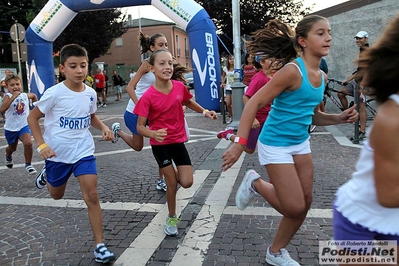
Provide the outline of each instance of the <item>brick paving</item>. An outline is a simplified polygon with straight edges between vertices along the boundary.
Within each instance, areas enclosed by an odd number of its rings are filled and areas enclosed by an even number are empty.
[[[72,176],[69,182],[64,198],[71,206],[56,206],[57,201],[51,200],[46,189],[38,190],[34,184],[34,177],[28,176],[24,168],[18,165],[23,163],[22,147],[20,144],[14,156],[14,169],[10,170],[0,163],[0,265],[100,265],[93,260],[93,239],[88,220],[85,205],[72,206],[73,202],[82,200],[77,180]],[[221,214],[206,251],[201,254],[204,266],[238,265],[267,265],[265,261],[265,250],[272,241],[281,216],[265,214],[270,207],[263,199],[258,199],[251,204],[259,213],[249,215],[238,212],[230,213],[228,207],[234,208],[235,193],[246,170],[255,169],[267,180],[266,170],[260,166],[256,153],[245,156],[226,204],[226,208]],[[158,170],[150,149],[146,148],[139,152],[134,152],[121,140],[116,144],[101,141],[99,131],[92,129],[96,144],[97,166],[99,175],[98,188],[101,203],[128,204],[133,203],[139,206],[163,206],[166,202],[165,193],[155,190],[155,182],[158,175]],[[214,148],[221,142],[213,134],[225,127],[221,119],[213,122],[189,111],[186,116],[191,130],[192,140],[198,140],[186,145],[190,155],[194,170],[210,170],[209,174],[181,212],[178,237],[159,236],[160,244],[154,247],[154,252],[144,265],[173,265],[178,250],[187,239],[188,235],[206,203],[208,196],[215,187],[221,176],[220,163],[224,149]],[[359,147],[341,146],[326,127],[318,127],[311,141],[315,170],[313,209],[330,210],[336,189],[349,178],[360,151]],[[136,209],[106,208],[103,212],[104,240],[117,257],[121,256],[153,220],[158,211],[144,211]],[[318,265],[318,241],[330,239],[332,235],[331,217],[308,217],[287,248],[293,258],[299,261],[301,265]],[[120,122],[123,130],[127,130],[123,123],[123,114],[127,101],[121,102],[110,102],[106,108],[99,109],[98,115],[109,127],[114,122]],[[353,125],[340,125],[335,128],[345,136],[350,137],[353,133]],[[34,165],[38,171],[43,164],[36,152],[33,159]],[[0,147],[4,150],[6,143],[2,129],[0,135]],[[186,254],[187,258],[187,265],[198,266],[190,260],[190,254]],[[122,265],[137,265],[133,259],[130,264]],[[47,201],[52,202],[49,206],[44,205]],[[144,144],[148,147],[148,139]]]

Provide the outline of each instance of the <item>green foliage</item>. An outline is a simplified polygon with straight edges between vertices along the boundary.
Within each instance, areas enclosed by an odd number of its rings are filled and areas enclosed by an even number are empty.
[[[33,8],[33,1],[15,1],[14,0],[12,4],[9,0],[0,0],[0,8],[1,12],[0,19],[0,31],[8,32],[13,24],[17,22],[23,25],[26,29],[30,22],[27,18],[29,14]],[[0,63],[11,63],[12,61],[11,45],[14,41],[10,37],[9,33],[0,33]]]
[[[303,8],[303,1],[291,0],[276,0],[272,1],[258,0],[240,0],[240,35],[249,35],[256,30],[262,28],[269,20],[277,18],[292,26],[293,26],[304,16],[310,13],[311,8]],[[216,25],[219,36],[228,48],[230,52],[233,52],[233,46],[232,42],[233,36],[232,11],[232,0],[194,0],[198,3],[205,9]],[[221,52],[225,51],[226,53],[224,46],[219,46]]]
[[[122,22],[125,18],[120,19],[121,13],[119,9],[103,9],[103,10],[83,12],[78,13],[76,17],[71,22],[58,38],[54,41],[54,51],[58,51],[66,44],[73,42],[79,44],[87,49],[89,56],[89,63],[91,64],[95,58],[105,54],[109,49],[111,44],[114,39],[120,37],[126,30],[123,26]]]

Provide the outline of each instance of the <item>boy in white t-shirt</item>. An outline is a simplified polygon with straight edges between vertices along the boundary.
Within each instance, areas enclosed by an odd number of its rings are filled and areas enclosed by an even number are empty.
[[[21,80],[19,76],[14,74],[10,74],[6,76],[5,83],[8,88],[8,92],[4,94],[4,98],[0,108],[0,112],[5,114],[5,118],[4,132],[8,145],[5,150],[5,163],[7,167],[11,169],[13,166],[12,154],[16,151],[18,144],[18,139],[22,142],[24,147],[25,167],[26,171],[31,175],[37,174],[36,169],[31,164],[33,152],[32,146],[31,133],[27,122],[27,118],[29,113],[29,108],[30,100],[33,102],[37,101],[37,96],[32,93],[23,93]]]
[[[102,213],[97,190],[97,177],[96,160],[94,156],[95,145],[89,129],[92,126],[102,131],[103,140],[112,141],[114,137],[112,132],[95,114],[97,109],[96,102],[97,97],[95,90],[84,84],[88,69],[88,59],[86,49],[76,44],[70,44],[63,47],[60,52],[60,70],[65,74],[66,80],[46,90],[29,115],[28,122],[31,129],[40,154],[45,161],[45,167],[36,179],[36,187],[43,188],[47,183],[47,188],[53,199],[61,199],[64,195],[68,179],[73,173],[79,181],[82,192],[83,198],[88,208],[89,218],[93,233],[96,246],[94,251],[95,261],[105,263],[115,259],[114,255],[103,243]],[[38,120],[44,116],[44,134],[42,135]]]

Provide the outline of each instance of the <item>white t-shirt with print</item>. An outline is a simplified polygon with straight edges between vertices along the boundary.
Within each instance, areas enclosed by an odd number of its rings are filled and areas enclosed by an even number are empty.
[[[84,91],[80,92],[75,92],[66,87],[63,82],[46,90],[39,101],[35,104],[44,115],[44,132],[43,136],[44,140],[49,147],[54,150],[56,156],[49,159],[50,161],[68,163],[74,163],[83,158],[94,154],[95,148],[93,138],[89,130],[91,123],[91,115],[95,113],[97,109],[96,102],[97,97],[95,90],[86,85]]]
[[[29,102],[28,95],[25,93],[21,93],[11,104],[10,106],[5,112],[6,121],[4,127],[5,130],[16,132],[20,131],[22,128],[28,125],[27,120],[27,118],[29,114]],[[13,96],[11,93],[6,93],[10,98]]]
[[[228,67],[224,67],[223,70],[225,73],[226,80],[225,85],[226,83],[225,90],[232,90],[231,86],[234,82],[234,70],[230,71],[226,68]]]

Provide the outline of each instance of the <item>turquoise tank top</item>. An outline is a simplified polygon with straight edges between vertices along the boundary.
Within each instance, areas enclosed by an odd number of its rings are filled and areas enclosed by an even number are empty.
[[[294,60],[298,62],[302,77],[302,81],[301,85],[298,89],[293,91],[283,92],[274,99],[271,110],[259,137],[259,141],[265,145],[274,146],[280,146],[285,147],[300,144],[309,138],[308,127],[311,123],[315,107],[322,102],[324,90],[324,78],[322,73],[320,70],[320,77],[322,81],[320,86],[316,88],[311,85],[308,79],[305,65],[302,59],[299,57]]]

